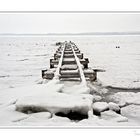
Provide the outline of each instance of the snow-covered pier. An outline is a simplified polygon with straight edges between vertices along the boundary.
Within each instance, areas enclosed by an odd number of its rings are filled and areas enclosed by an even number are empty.
[[[67,81],[78,80],[85,84],[86,84],[86,80],[93,81],[94,81],[97,79],[97,75],[96,72],[98,71],[94,71],[91,67],[90,69],[88,66],[89,61],[88,58],[84,58],[83,53],[81,53],[77,46],[72,42],[71,41],[69,42],[60,43],[59,46],[59,47],[54,55],[54,58],[52,59],[50,59],[50,68],[45,70],[42,70],[42,78],[45,79],[50,79],[57,78],[61,80],[62,81]]]

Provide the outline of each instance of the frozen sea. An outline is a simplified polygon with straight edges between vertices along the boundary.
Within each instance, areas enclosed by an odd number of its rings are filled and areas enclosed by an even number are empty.
[[[97,36],[93,36],[34,36],[0,36],[0,89],[12,88],[20,86],[23,86],[35,83],[41,78],[41,70],[45,68],[49,68],[49,60],[55,52],[57,48],[54,44],[58,41],[70,40],[74,42],[84,54],[84,58],[85,57],[89,58],[90,64],[89,62],[90,67],[103,69],[107,72],[98,73],[98,79],[103,83],[108,86],[120,87],[129,88],[140,88],[140,36],[131,35],[111,35],[113,36],[107,35],[105,36],[101,35]],[[120,46],[120,48],[116,48],[116,46]]]
[[[94,36],[0,36],[0,126],[140,126],[140,55],[140,36],[118,35],[109,36],[111,35],[102,36],[104,35]],[[101,72],[97,75],[99,83],[102,83],[100,87],[103,92],[105,87],[110,86],[121,90],[113,91],[110,94],[107,90],[106,94],[98,94],[98,96],[90,94],[76,94],[82,92],[85,88],[76,86],[69,89],[69,93],[64,92],[60,94],[61,88],[64,86],[60,83],[56,84],[54,80],[51,84],[37,84],[41,79],[41,70],[45,68],[49,68],[49,63],[50,59],[54,54],[57,48],[55,44],[57,41],[74,41],[85,57],[89,58],[89,66],[96,69],[102,69],[106,72]],[[103,99],[105,96],[106,102],[114,102],[121,107],[121,115],[111,111],[106,111],[99,117],[95,116],[92,111],[93,99]],[[80,121],[79,122],[70,120],[66,117],[57,116],[54,111],[65,111],[77,109],[78,106],[83,109],[89,109],[88,114],[88,118]],[[43,112],[27,114],[22,112],[17,111],[17,106],[27,106],[44,107],[51,110],[48,112]],[[121,48],[116,48],[117,45]]]

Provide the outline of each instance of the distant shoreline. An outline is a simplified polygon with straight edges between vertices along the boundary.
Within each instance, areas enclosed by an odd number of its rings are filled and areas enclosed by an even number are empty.
[[[10,33],[4,33],[0,34],[0,36],[65,36],[63,35],[68,36],[80,36],[78,35],[82,36],[89,35],[87,36],[98,35],[140,35],[140,32],[96,32],[92,33],[93,32],[89,33],[52,33],[40,34],[34,33],[36,34],[29,34],[31,33],[27,34],[24,34],[20,33],[22,34]]]

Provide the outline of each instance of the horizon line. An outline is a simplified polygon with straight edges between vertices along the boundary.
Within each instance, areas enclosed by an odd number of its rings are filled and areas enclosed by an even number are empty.
[[[66,33],[0,33],[0,35],[129,35],[130,34],[131,35],[140,34],[140,31],[117,31],[119,32],[115,31],[111,32],[110,31],[108,32],[84,32],[70,33],[64,32]]]

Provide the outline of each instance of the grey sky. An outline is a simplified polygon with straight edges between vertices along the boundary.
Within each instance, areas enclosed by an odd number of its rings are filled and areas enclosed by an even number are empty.
[[[125,13],[121,14],[115,13],[84,13],[0,13],[0,33],[69,33],[90,32],[113,32],[134,31],[140,31],[140,15],[139,13],[135,14],[131,14]]]

